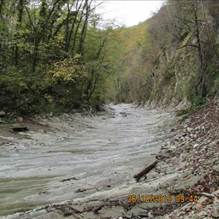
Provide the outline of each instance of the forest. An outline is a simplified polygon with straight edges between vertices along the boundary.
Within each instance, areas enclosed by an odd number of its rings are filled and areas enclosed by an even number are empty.
[[[81,1],[69,0],[42,1],[12,0],[9,1],[1,0],[0,7],[0,14],[1,18],[0,29],[1,34],[0,39],[1,47],[0,60],[0,69],[1,73],[0,80],[0,101],[2,110],[19,114],[26,114],[55,111],[60,112],[64,112],[76,108],[91,105],[95,108],[103,102],[104,85],[105,80],[112,71],[105,57],[105,49],[109,34],[107,29],[103,31],[96,27],[100,18],[95,14],[95,6],[92,0]]]
[[[154,102],[162,105],[171,104],[175,105],[181,102],[185,102],[195,106],[203,103],[209,98],[218,95],[219,88],[218,55],[218,31],[219,3],[216,1],[182,1],[168,0],[158,13],[148,20],[136,26],[137,30],[133,30],[132,34],[138,36],[137,39],[131,35],[129,41],[136,40],[136,45],[127,52],[123,58],[123,78],[119,93],[121,100],[137,101],[141,103]],[[144,32],[142,33],[142,28],[144,28]]]
[[[139,15],[146,12],[147,7],[155,8],[157,1],[122,1],[80,0],[0,0],[0,219],[120,219],[163,218],[212,219],[219,218],[219,69],[219,0],[160,0],[160,6],[149,18],[140,20]],[[105,19],[106,10],[101,14],[99,10],[102,4],[112,2],[116,9],[114,15],[122,15],[125,10],[121,4],[129,4],[133,7],[125,7],[134,14],[125,13],[132,22],[138,17],[136,25],[119,25],[117,20]]]
[[[219,83],[218,74],[218,31],[219,3],[213,0],[201,1],[192,0],[179,2],[175,0],[168,0],[160,10],[152,18],[132,27],[118,27],[110,23],[100,28],[101,16],[94,10],[101,4],[92,0],[43,0],[39,1],[23,0],[1,0],[0,7],[0,52],[0,106],[3,111],[14,114],[36,114],[44,112],[64,112],[84,108],[101,109],[101,105],[108,102],[132,102],[143,104],[149,101],[158,104],[176,104],[182,101],[197,105],[204,103],[206,98],[217,95]]]

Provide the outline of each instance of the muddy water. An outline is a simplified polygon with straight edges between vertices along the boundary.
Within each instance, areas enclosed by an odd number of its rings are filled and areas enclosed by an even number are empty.
[[[0,137],[10,142],[0,146],[0,215],[7,215],[26,210],[35,208],[46,204],[82,198],[104,191],[109,191],[120,186],[129,186],[134,183],[133,175],[153,159],[154,154],[159,150],[161,144],[167,136],[166,129],[174,122],[174,116],[169,113],[141,108],[137,108],[133,105],[122,104],[120,105],[110,105],[106,113],[94,116],[81,116],[80,114],[68,115],[64,115],[55,118],[40,120],[40,122],[49,125],[50,129],[46,130],[40,129],[23,134],[21,138],[1,136],[0,131]]]

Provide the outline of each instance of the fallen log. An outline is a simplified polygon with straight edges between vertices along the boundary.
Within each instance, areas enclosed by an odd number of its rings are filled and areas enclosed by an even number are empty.
[[[137,174],[135,176],[134,174],[134,178],[136,179],[136,182],[139,182],[142,177],[145,176],[157,165],[158,161],[156,160],[150,164],[145,168]]]
[[[94,208],[94,209],[91,210],[94,212],[94,214],[98,214],[98,210],[99,212],[104,206],[104,204],[103,204],[99,206]]]
[[[74,177],[70,177],[72,178],[67,178],[60,181],[63,182],[74,180],[78,180],[78,178]]]
[[[200,193],[199,193],[196,195],[203,196],[204,196],[208,198],[213,198],[217,197],[213,194],[208,193],[204,192]]]
[[[25,132],[30,130],[26,127],[15,127],[11,129],[15,132]]]

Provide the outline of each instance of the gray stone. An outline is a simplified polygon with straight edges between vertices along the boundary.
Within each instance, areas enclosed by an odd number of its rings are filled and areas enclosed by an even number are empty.
[[[23,121],[23,117],[17,117],[16,120],[17,122],[22,123]]]
[[[120,206],[116,207],[106,208],[101,209],[98,213],[100,214],[101,218],[106,218],[104,217],[108,218],[109,216],[112,217],[118,217],[125,216],[125,211],[123,207],[119,207]]]
[[[7,114],[3,111],[0,111],[0,117],[2,117],[6,115]]]
[[[218,174],[219,172],[219,164],[214,166],[213,165],[213,170],[217,172]]]
[[[179,178],[178,182],[169,189],[167,190],[171,193],[181,193],[181,192],[186,190],[190,188],[196,184],[200,179],[201,181],[202,176],[200,175],[191,175],[189,179],[188,178],[186,179],[182,179],[180,180]]]
[[[219,199],[216,198],[214,202],[212,212],[212,216],[215,218],[219,218]]]
[[[142,208],[138,206],[134,206],[132,209],[127,212],[127,217],[132,218],[134,216],[143,215],[147,216],[148,215],[148,211],[144,209],[142,209]]]
[[[98,219],[101,217],[99,216],[98,215],[93,213],[94,212],[86,212],[80,215],[83,217],[81,218],[86,219]]]

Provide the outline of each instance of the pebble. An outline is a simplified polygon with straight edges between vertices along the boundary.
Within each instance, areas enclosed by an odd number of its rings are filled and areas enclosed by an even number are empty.
[[[0,111],[0,117],[2,117],[6,115],[7,114],[3,111]]]
[[[192,147],[195,148],[196,148],[200,145],[198,144],[196,144]]]

